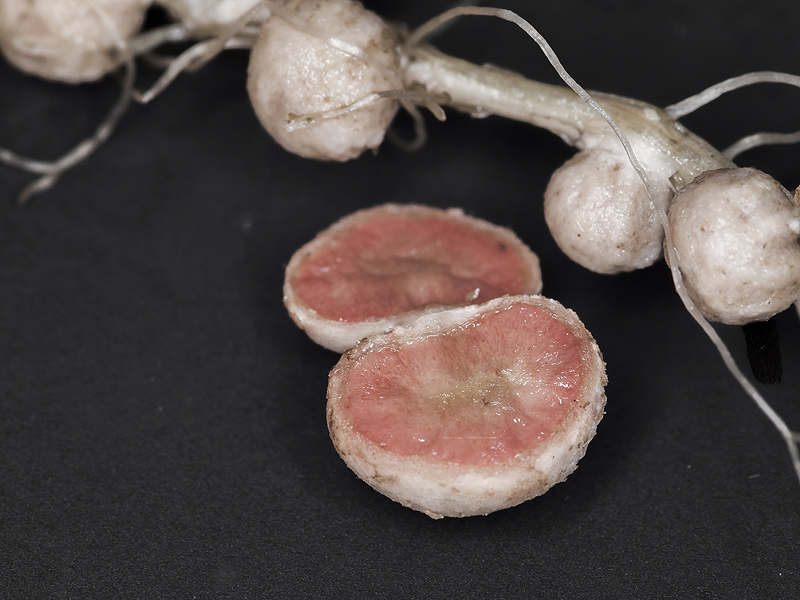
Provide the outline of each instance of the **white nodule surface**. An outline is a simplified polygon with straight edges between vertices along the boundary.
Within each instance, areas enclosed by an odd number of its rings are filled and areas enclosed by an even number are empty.
[[[649,266],[661,256],[664,235],[655,210],[638,175],[623,155],[600,148],[579,153],[554,173],[545,193],[545,218],[552,235],[561,249],[573,260],[595,272],[608,274],[629,271]]]
[[[669,218],[681,270],[687,290],[701,311],[709,320],[738,325],[767,319],[792,305],[800,293],[800,248],[796,226],[800,211],[791,194],[772,178],[760,171],[750,168],[714,170],[701,176],[677,194],[669,211]]]
[[[308,158],[343,161],[356,157],[364,151],[379,147],[398,107],[396,100],[379,99],[346,115],[314,123],[309,126],[289,131],[286,126],[291,117],[325,112],[343,108],[377,92],[402,90],[396,33],[382,19],[351,0],[292,0],[282,10],[292,23],[274,14],[266,23],[252,51],[248,73],[248,89],[253,107],[262,124],[281,146],[289,151]],[[333,41],[359,49],[363,56],[357,57],[333,46]]]
[[[23,71],[46,79],[68,83],[79,83],[97,80],[120,66],[119,47],[139,30],[150,0],[0,0],[0,47],[10,62]]]

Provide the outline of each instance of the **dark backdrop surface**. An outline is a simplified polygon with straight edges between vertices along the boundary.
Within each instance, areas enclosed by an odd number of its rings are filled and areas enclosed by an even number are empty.
[[[552,134],[496,118],[477,120],[451,112],[445,124],[429,119],[430,142],[411,155],[390,146],[346,164],[315,163],[290,155],[274,144],[255,119],[244,89],[247,57],[231,51],[197,73],[183,76],[150,106],[132,108],[106,146],[21,210],[13,199],[31,176],[0,166],[0,598],[796,598],[800,593],[800,492],[782,440],[728,375],[713,348],[683,309],[663,265],[614,278],[593,274],[565,259],[548,234],[542,214],[542,194],[551,173],[572,153]],[[353,476],[333,450],[324,424],[326,377],[338,356],[315,346],[290,320],[281,303],[282,270],[296,247],[350,211],[385,202],[413,202],[455,207],[515,230],[542,258],[546,294],[575,309],[597,339],[608,364],[607,413],[577,472],[542,497],[487,517],[435,521],[383,498]],[[800,73],[797,27],[800,4],[778,1],[642,2],[565,0],[561,2],[505,2],[538,26],[582,85],[668,105],[732,75],[767,69]],[[52,159],[89,133],[116,96],[114,80],[74,88],[34,80],[0,61],[0,146]],[[800,130],[800,90],[765,86],[732,94],[683,121],[720,148],[755,130]],[[509,24],[473,18],[463,20],[436,41],[447,52],[556,81],[534,44]],[[800,323],[791,310],[779,317],[786,373],[782,385],[760,389],[795,428],[800,427]],[[800,183],[797,147],[750,151],[739,162],[763,168],[792,190]],[[417,25],[449,3],[373,1],[369,6],[395,20]],[[740,361],[745,350],[739,329],[721,329]]]

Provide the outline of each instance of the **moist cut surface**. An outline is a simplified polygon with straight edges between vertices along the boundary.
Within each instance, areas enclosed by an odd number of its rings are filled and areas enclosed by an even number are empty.
[[[328,427],[336,449],[351,469],[372,487],[396,501],[434,517],[480,515],[513,506],[541,494],[573,471],[595,432],[605,404],[605,367],[597,345],[576,315],[556,302],[539,296],[503,296],[480,305],[472,305],[429,314],[385,334],[364,339],[342,357],[328,379]]]
[[[538,258],[511,230],[465,214],[459,209],[446,210],[420,205],[387,204],[359,211],[343,218],[319,234],[295,253],[287,266],[284,288],[284,302],[292,318],[313,340],[327,348],[340,352],[346,351],[362,339],[412,322],[422,315],[455,307],[478,304],[503,295],[538,294],[543,286]]]
[[[421,216],[407,213],[387,213],[382,216],[365,222],[305,263],[293,284],[298,294],[315,311],[326,318],[348,321],[387,317],[430,305],[458,305],[481,302],[505,294],[521,293],[524,289],[523,266],[519,253],[506,242],[463,222],[448,218],[446,214]]]
[[[385,450],[406,456],[419,455],[461,464],[484,465],[499,463],[523,453],[548,437],[559,424],[575,400],[581,383],[581,358],[577,339],[563,324],[550,318],[539,307],[517,305],[496,313],[483,314],[478,321],[449,336],[433,336],[402,349],[387,348],[365,357],[347,378],[345,409],[358,432]],[[503,346],[516,348],[513,352],[503,353]]]

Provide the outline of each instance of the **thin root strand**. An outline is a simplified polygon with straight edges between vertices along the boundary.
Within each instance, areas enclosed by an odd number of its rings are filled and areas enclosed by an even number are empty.
[[[390,128],[387,132],[387,136],[394,145],[407,152],[414,152],[422,148],[427,141],[427,131],[423,116],[414,104],[406,100],[402,100],[401,105],[413,120],[414,130],[414,137],[410,140],[402,139],[394,129]]]
[[[251,23],[255,16],[265,9],[260,5],[256,5],[228,27],[223,33],[216,37],[198,42],[172,60],[165,71],[151,88],[144,92],[134,91],[133,96],[136,101],[143,104],[149,103],[165,89],[185,70],[195,71],[201,68],[225,49],[230,48],[246,48],[251,46],[254,38],[237,36]]]
[[[731,78],[709,87],[705,90],[682,101],[665,108],[666,113],[676,119],[686,115],[713,101],[724,94],[740,88],[760,83],[779,83],[794,86],[800,88],[800,76],[774,71],[753,72]]]
[[[722,152],[726,157],[732,160],[745,151],[758,147],[766,145],[786,145],[800,142],[800,130],[792,133],[761,132],[744,137],[728,147]]]
[[[120,95],[107,116],[100,124],[93,135],[82,141],[60,158],[51,162],[32,159],[24,157],[5,149],[0,149],[0,162],[43,176],[24,188],[17,200],[20,205],[25,204],[33,196],[52,187],[63,173],[87,158],[91,154],[110,137],[120,119],[127,109],[131,101],[136,74],[136,66],[132,55],[128,54],[123,63],[125,71]]]
[[[446,99],[421,91],[390,90],[372,93],[354,102],[344,106],[324,111],[299,115],[289,112],[289,118],[285,124],[286,130],[291,132],[300,129],[313,126],[329,120],[340,118],[357,111],[381,99],[387,99],[398,100],[415,119],[414,114],[408,107],[417,104],[424,106],[430,110],[438,120],[444,121],[446,116],[439,102],[446,102]]]

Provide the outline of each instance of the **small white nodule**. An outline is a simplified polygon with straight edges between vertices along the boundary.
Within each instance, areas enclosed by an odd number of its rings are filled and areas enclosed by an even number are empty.
[[[711,171],[699,177],[676,195],[668,213],[675,246],[680,255],[679,265],[688,292],[706,318],[727,324],[736,325],[765,320],[791,306],[800,294],[800,245],[797,240],[800,229],[800,208],[794,202],[790,193],[771,177],[751,167]]]
[[[151,0],[43,0],[32,2],[25,0],[1,0],[0,5],[0,49],[14,66],[30,74],[50,80],[75,84],[97,80],[118,68],[122,62],[120,50],[140,28]]]
[[[545,194],[545,218],[552,235],[561,249],[572,259],[592,271],[608,274],[630,271],[648,266],[658,259],[662,252],[663,233],[654,208],[638,175],[624,157],[602,149],[579,153],[553,174]]]
[[[359,3],[348,0],[329,0],[323,3],[305,0],[292,0],[282,7],[281,16],[275,14],[266,22],[252,50],[248,74],[248,90],[252,104],[261,123],[278,143],[289,151],[304,157],[322,160],[346,161],[380,145],[399,105],[396,100],[374,96],[379,92],[402,90],[400,59],[396,50],[399,40],[394,29]]]

